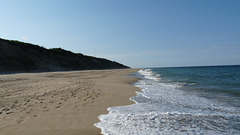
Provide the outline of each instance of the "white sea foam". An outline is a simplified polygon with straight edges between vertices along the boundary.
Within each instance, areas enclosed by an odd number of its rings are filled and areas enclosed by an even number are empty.
[[[161,76],[159,74],[155,75],[153,74],[155,73],[151,72],[151,69],[142,69],[138,71],[139,74],[144,76],[146,78],[151,80],[158,81],[160,80],[159,76]]]
[[[180,90],[181,85],[168,83],[161,83],[153,73],[152,74],[150,69],[145,70],[140,70],[138,74],[144,75],[145,79],[141,80],[134,84],[142,90],[142,92],[137,92],[137,96],[130,99],[136,102],[136,104],[125,106],[116,107],[108,108],[109,114],[99,116],[100,122],[95,124],[95,126],[101,128],[103,135],[146,135],[175,134],[236,134],[240,134],[240,109],[233,107],[224,105],[216,101],[197,96],[187,92]]]

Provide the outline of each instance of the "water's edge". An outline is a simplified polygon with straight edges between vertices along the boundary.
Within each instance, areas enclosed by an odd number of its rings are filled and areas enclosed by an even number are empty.
[[[161,83],[159,75],[153,75],[150,69],[139,70],[135,77],[142,79],[133,84],[141,90],[137,92],[137,96],[129,98],[136,103],[134,104],[126,106],[111,107],[107,109],[110,112],[99,116],[100,122],[93,125],[102,130],[101,134],[108,135],[136,135],[143,134],[141,135],[150,134],[156,135],[163,134],[233,134],[240,134],[240,110],[230,105],[227,105],[217,101],[195,95],[197,93],[191,93],[180,90],[182,84],[174,83],[175,84],[167,83]]]
[[[137,72],[133,72],[128,75],[126,75],[124,76],[137,78],[139,79],[138,81],[130,83],[133,85],[133,86],[139,88],[139,91],[142,92],[142,90],[138,87],[136,85],[137,82],[139,82],[139,81],[144,79],[145,78],[138,73],[140,70],[144,70],[143,69],[139,69]],[[110,113],[106,114],[102,114],[99,116],[98,117],[100,121],[100,122],[94,124],[94,126],[101,129],[101,133],[104,135],[108,134],[104,131],[105,130],[101,128],[98,124],[99,123],[102,121],[101,117],[105,115],[107,115],[111,113],[109,112],[113,109],[111,108],[120,107],[125,107],[123,106],[114,106],[116,107],[111,107],[107,108],[107,111]],[[138,92],[136,90],[136,93],[137,95],[133,97],[130,97],[129,100],[135,102],[131,105],[136,104],[138,103],[134,100],[133,99],[133,98],[138,96]],[[130,105],[125,105],[128,106],[132,106]]]

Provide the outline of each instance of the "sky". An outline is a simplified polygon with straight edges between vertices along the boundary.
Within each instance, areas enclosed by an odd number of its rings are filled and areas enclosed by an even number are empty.
[[[213,65],[240,65],[240,0],[20,0],[0,0],[0,38],[12,40],[17,40],[34,44],[49,48],[55,48],[59,47],[77,53],[104,58],[122,63],[134,68],[161,67],[196,66]]]

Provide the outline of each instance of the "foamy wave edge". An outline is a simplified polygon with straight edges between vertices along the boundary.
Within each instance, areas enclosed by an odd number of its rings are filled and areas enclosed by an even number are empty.
[[[104,135],[112,135],[112,134],[108,132],[106,128],[100,123],[105,122],[106,122],[106,119],[103,117],[106,117],[108,115],[112,115],[117,112],[114,111],[114,108],[123,107],[125,106],[117,106],[115,107],[111,107],[107,108],[107,111],[110,113],[106,114],[102,114],[98,116],[98,119],[101,121],[97,123],[94,123],[94,126],[101,129],[101,133]],[[142,76],[144,76],[145,79],[150,79],[155,81],[159,81],[159,79],[153,76],[153,75],[151,71],[151,69],[140,69],[140,70],[135,73],[137,73]],[[138,104],[137,103],[133,98],[138,96],[138,92],[136,92],[137,96],[131,97],[128,99],[130,100],[136,103],[134,104]],[[136,83],[133,85],[137,87],[136,84],[138,82],[134,82]],[[130,106],[132,105],[128,105],[126,106]]]

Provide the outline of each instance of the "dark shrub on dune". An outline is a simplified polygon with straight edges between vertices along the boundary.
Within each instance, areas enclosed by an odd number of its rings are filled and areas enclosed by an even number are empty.
[[[17,41],[13,41],[2,39],[0,37],[0,72],[23,72],[46,71],[55,71],[76,70],[99,69],[109,69],[130,68],[119,63],[111,61],[106,59],[93,57],[91,56],[86,56],[80,53],[74,53],[70,51],[65,50],[61,48],[55,48],[47,49],[43,47],[36,45],[31,44]]]

